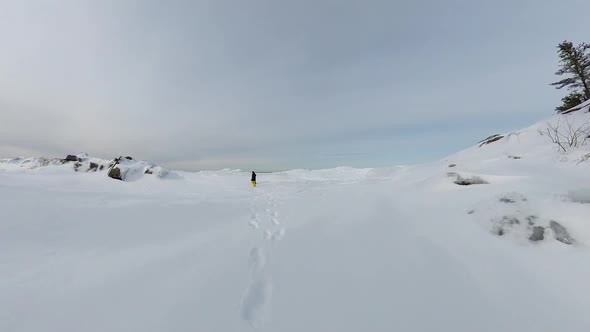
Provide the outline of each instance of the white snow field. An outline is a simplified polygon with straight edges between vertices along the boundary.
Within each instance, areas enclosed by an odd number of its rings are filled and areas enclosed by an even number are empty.
[[[304,170],[258,174],[259,186],[252,189],[248,172],[226,170],[194,173],[178,172],[175,177],[135,176],[124,182],[108,178],[105,172],[73,172],[71,164],[36,163],[4,160],[0,166],[0,332],[128,331],[272,331],[276,332],[329,331],[547,331],[590,332],[590,163],[584,156],[589,152],[586,146],[564,153],[537,129],[547,127],[544,121],[481,147],[476,146],[439,161],[422,165],[376,169],[340,168],[314,171]],[[561,118],[584,122],[590,114],[576,111]]]

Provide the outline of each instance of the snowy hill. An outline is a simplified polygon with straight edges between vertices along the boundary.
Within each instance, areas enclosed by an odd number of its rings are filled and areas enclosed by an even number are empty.
[[[177,173],[172,173],[166,169],[148,162],[135,160],[131,157],[120,157],[109,160],[89,157],[86,153],[74,155],[69,155],[64,158],[55,158],[51,159],[43,157],[0,159],[0,170],[9,171],[24,171],[47,172],[71,171],[83,173],[101,173],[113,179],[125,181],[132,181],[137,180],[145,175],[153,175],[159,178],[172,178],[177,177]]]
[[[442,160],[415,166],[373,169],[298,170],[258,175],[259,187],[251,188],[248,173],[230,170],[192,173],[178,172],[178,181],[162,181],[146,173],[146,164],[120,160],[121,172],[130,175],[128,183],[107,179],[106,169],[93,173],[70,171],[76,166],[36,160],[3,161],[0,165],[0,289],[0,331],[341,331],[589,331],[590,278],[590,181],[589,144],[562,149],[544,132],[551,127],[566,135],[585,124],[590,114],[580,111],[556,116],[519,131],[496,136]],[[100,161],[106,167],[113,161]]]

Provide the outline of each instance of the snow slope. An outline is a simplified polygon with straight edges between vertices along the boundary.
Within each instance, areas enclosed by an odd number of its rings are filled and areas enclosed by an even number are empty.
[[[145,176],[130,182],[115,181],[100,173],[73,172],[60,168],[40,167],[31,172],[0,165],[0,331],[341,331],[589,331],[590,279],[590,204],[580,203],[589,193],[589,162],[584,162],[585,147],[563,154],[537,130],[548,122],[544,121],[482,147],[476,146],[434,163],[399,168],[365,169],[298,170],[258,175],[259,185],[252,189],[247,172],[227,170],[214,172],[182,173],[176,180]],[[552,221],[564,226],[573,244],[560,242]],[[488,183],[465,186],[454,183],[460,177],[467,180],[476,176]],[[534,226],[543,228],[543,241],[529,241]],[[585,122],[587,112],[565,115]]]

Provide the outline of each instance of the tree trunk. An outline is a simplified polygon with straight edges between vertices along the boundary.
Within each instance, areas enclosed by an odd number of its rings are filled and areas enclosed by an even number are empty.
[[[590,100],[590,88],[587,81],[588,79],[585,74],[584,69],[579,62],[581,60],[576,57],[573,60],[576,73],[579,77],[584,87],[584,92],[585,100]]]
[[[590,100],[590,89],[588,85],[587,80],[584,78],[582,78],[582,82],[584,86],[585,98],[586,100]]]

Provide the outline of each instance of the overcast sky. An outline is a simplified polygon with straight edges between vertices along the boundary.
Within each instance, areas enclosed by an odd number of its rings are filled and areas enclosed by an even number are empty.
[[[170,1],[0,0],[0,153],[2,157],[43,155],[52,157],[80,151],[106,159],[122,154],[182,169],[206,169],[233,168],[252,169],[322,168],[343,165],[362,167],[407,164],[437,159],[473,144],[489,134],[521,128],[550,115],[564,93],[550,87],[558,64],[556,45],[564,39],[588,42],[590,1],[584,0],[450,0],[385,1],[377,0],[252,0]]]

